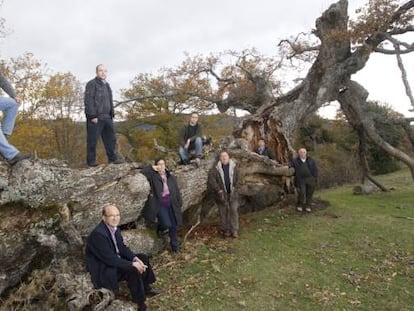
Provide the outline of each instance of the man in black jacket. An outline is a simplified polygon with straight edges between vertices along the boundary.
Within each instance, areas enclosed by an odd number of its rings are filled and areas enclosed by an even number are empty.
[[[182,199],[176,178],[170,171],[166,169],[164,158],[159,158],[155,160],[155,165],[144,167],[141,172],[146,176],[150,184],[151,189],[144,211],[145,217],[150,223],[154,223],[157,218],[158,224],[157,233],[161,234],[168,232],[170,239],[171,252],[179,252],[179,243],[177,233],[177,228],[183,223],[182,214]]]
[[[302,212],[304,205],[306,212],[311,212],[311,203],[314,191],[317,183],[318,171],[315,161],[311,158],[307,156],[307,150],[304,148],[300,148],[298,151],[298,157],[293,160],[290,166],[295,169],[295,179],[294,183],[298,193],[297,208],[298,212]]]
[[[199,115],[197,112],[193,112],[190,117],[189,123],[184,126],[180,133],[180,141],[179,154],[183,165],[190,164],[189,158],[189,154],[191,150],[195,150],[195,153],[198,160],[203,157],[203,153],[202,130],[201,125],[198,123]]]
[[[150,265],[148,257],[143,254],[135,255],[124,243],[120,231],[117,227],[120,222],[120,215],[119,211],[115,205],[110,204],[104,207],[102,211],[102,220],[87,238],[86,252],[87,268],[91,276],[95,288],[106,288],[116,292],[119,290],[118,281],[126,280],[131,293],[132,299],[138,306],[138,310],[143,311],[150,311],[151,309],[145,305],[146,296],[153,296],[160,293],[151,288],[150,284],[155,283],[155,276]]]
[[[99,137],[102,137],[108,160],[109,163],[119,164],[124,162],[122,160],[117,158],[115,150],[116,146],[116,139],[113,120],[114,116],[114,110],[112,92],[110,86],[106,80],[107,69],[101,64],[96,67],[96,77],[87,83],[84,97],[85,111],[87,122],[87,166],[97,166],[96,159],[96,147]]]

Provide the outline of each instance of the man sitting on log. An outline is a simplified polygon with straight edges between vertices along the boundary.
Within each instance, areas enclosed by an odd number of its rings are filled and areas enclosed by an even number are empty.
[[[258,142],[258,148],[256,149],[256,153],[260,155],[266,156],[270,159],[274,159],[273,153],[271,151],[266,145],[264,139],[260,139]]]
[[[193,112],[190,117],[189,123],[184,126],[180,133],[180,142],[179,153],[181,160],[182,164],[186,165],[190,163],[190,154],[193,149],[195,152],[196,159],[199,163],[203,155],[203,151],[202,130],[201,125],[198,123],[199,115],[197,112]]]
[[[135,255],[124,243],[120,231],[117,227],[120,222],[120,213],[117,207],[113,203],[103,207],[102,212],[102,220],[87,238],[86,254],[87,264],[87,269],[91,276],[95,288],[106,288],[116,292],[119,290],[118,281],[126,280],[133,300],[138,306],[138,311],[150,311],[145,302],[147,296],[153,296],[160,293],[149,286],[155,281],[155,277],[147,256],[143,254],[139,254]]]

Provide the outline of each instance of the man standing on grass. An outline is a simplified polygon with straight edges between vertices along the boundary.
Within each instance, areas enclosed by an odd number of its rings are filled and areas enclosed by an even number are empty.
[[[238,169],[234,160],[229,158],[229,154],[225,151],[220,151],[219,160],[215,167],[210,170],[208,181],[210,190],[212,191],[219,209],[219,212],[221,224],[221,234],[223,238],[229,237],[238,238],[239,222],[239,215],[238,211],[239,203],[239,196],[238,191],[240,181]]]
[[[96,67],[96,77],[87,83],[84,97],[85,111],[87,122],[87,165],[91,167],[97,166],[96,157],[96,148],[99,137],[102,137],[108,160],[109,163],[118,164],[125,162],[121,159],[118,159],[115,151],[116,145],[116,138],[113,121],[114,115],[114,109],[112,91],[110,85],[106,80],[107,76],[107,69],[101,64]]]
[[[306,212],[311,212],[311,204],[314,191],[317,183],[318,171],[315,161],[311,158],[307,156],[307,150],[304,148],[300,148],[298,151],[298,157],[293,160],[290,165],[292,167],[295,169],[295,175],[294,183],[297,190],[297,211],[302,212],[304,207]]]

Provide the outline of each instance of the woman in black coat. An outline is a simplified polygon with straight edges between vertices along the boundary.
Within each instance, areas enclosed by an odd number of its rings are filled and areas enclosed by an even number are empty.
[[[170,238],[171,249],[174,253],[179,251],[179,247],[177,235],[177,229],[182,223],[182,213],[181,209],[182,205],[182,200],[175,176],[171,174],[171,172],[166,169],[165,160],[161,158],[156,160],[154,165],[146,167],[141,171],[147,178],[150,184],[151,189],[145,208],[145,218],[149,221],[154,222],[157,217],[158,221],[158,231],[162,232],[167,230]]]

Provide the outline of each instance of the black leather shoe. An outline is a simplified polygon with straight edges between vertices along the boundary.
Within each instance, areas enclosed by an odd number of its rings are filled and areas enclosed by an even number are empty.
[[[16,163],[25,159],[27,159],[31,158],[31,154],[27,154],[19,152],[17,155],[12,158],[13,159],[8,160],[8,163],[11,165],[15,165]]]
[[[148,290],[145,293],[146,297],[151,298],[149,297],[153,297],[159,295],[163,293],[163,291],[159,289],[152,289],[152,288]]]
[[[153,310],[144,303],[139,303],[138,305],[138,309],[136,310],[141,311],[151,311]]]
[[[119,158],[113,161],[110,161],[109,164],[121,164],[126,162],[122,159]]]

